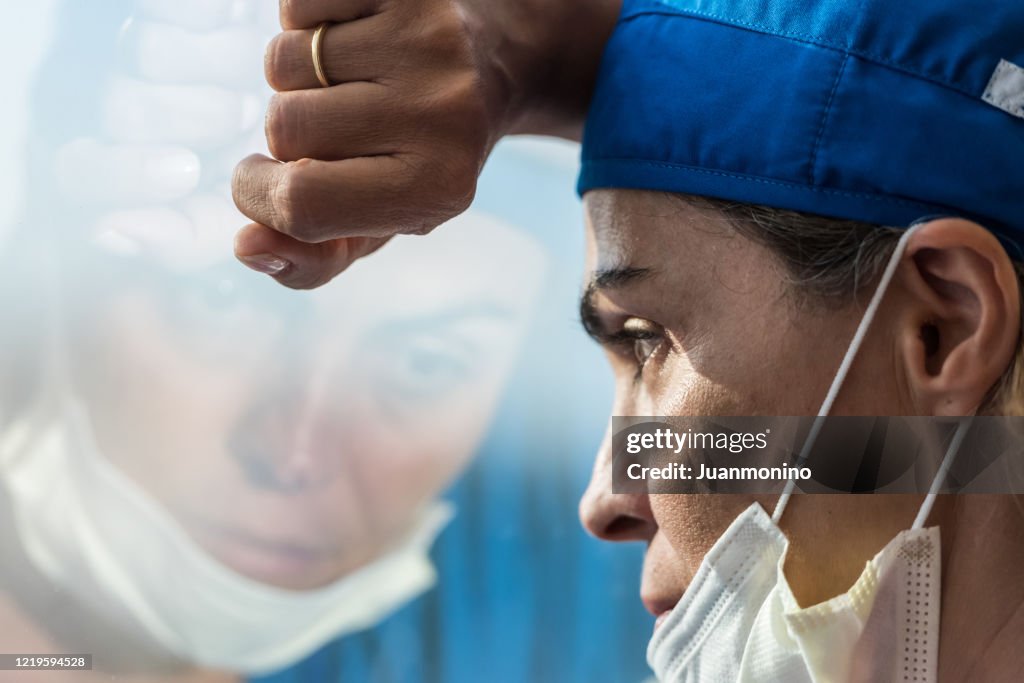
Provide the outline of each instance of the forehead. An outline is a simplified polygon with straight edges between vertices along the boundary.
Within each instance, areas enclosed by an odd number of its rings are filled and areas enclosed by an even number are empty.
[[[358,261],[331,285],[311,293],[327,309],[372,317],[387,311],[392,314],[413,316],[470,302],[487,303],[509,311],[521,312],[532,303],[542,283],[548,259],[543,247],[530,236],[492,217],[474,212],[469,212],[439,227],[426,239],[414,236],[397,237],[368,259]]]
[[[784,288],[779,262],[767,249],[738,233],[722,215],[713,209],[697,206],[683,196],[657,192],[612,189],[589,191],[584,198],[587,234],[587,281],[592,282],[603,273],[634,268],[650,270],[650,276],[634,287],[649,297],[662,298],[668,296],[678,307],[689,301],[699,308],[738,306],[747,307],[754,300],[777,297]]]
[[[722,216],[709,209],[699,208],[679,196],[666,193],[633,190],[605,189],[588,192],[584,198],[587,228],[588,270],[606,270],[627,264],[646,267],[686,263],[711,265],[728,257],[730,252],[735,252],[741,241]]]

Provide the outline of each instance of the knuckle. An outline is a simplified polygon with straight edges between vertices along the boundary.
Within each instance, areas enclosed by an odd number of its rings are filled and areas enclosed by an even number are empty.
[[[308,0],[279,0],[279,15],[282,26],[287,27],[296,27],[300,25],[302,15],[301,6],[304,3],[308,3]]]
[[[285,161],[289,161],[295,146],[295,136],[296,126],[294,122],[294,103],[290,101],[281,94],[275,94],[268,104],[265,122],[265,133],[269,151],[275,158]]]
[[[476,175],[468,170],[462,163],[456,160],[450,159],[444,163],[437,165],[432,176],[436,182],[434,195],[439,200],[431,207],[436,215],[443,220],[453,217],[468,208],[474,199],[476,188]]]
[[[458,214],[467,210],[472,204],[475,199],[477,186],[474,178],[467,177],[463,177],[463,181],[460,184],[456,184],[453,189],[453,206]]]
[[[476,178],[475,173],[457,172],[452,178],[448,185],[450,195],[451,207],[455,215],[463,212],[469,208],[475,199],[476,189]]]
[[[287,164],[273,192],[273,201],[280,225],[275,227],[303,242],[315,242],[319,240],[321,231],[311,210],[309,173],[310,163],[308,159]]]
[[[402,216],[399,223],[405,226],[404,233],[418,235],[427,234],[437,226],[462,213],[472,204],[476,192],[475,178],[468,179],[462,174],[455,172],[449,164],[437,164],[428,171],[427,177],[432,181],[417,183],[421,192],[419,202]]]
[[[428,46],[435,58],[442,58],[444,62],[472,60],[471,42],[469,38],[471,31],[467,24],[467,19],[464,13],[455,8],[454,3],[445,11],[435,13],[417,27],[421,44]]]
[[[474,199],[477,185],[478,165],[474,157],[465,152],[450,155],[436,164],[431,173],[441,187],[438,195],[445,198],[444,208],[451,214],[447,218],[459,213],[468,208]]]
[[[448,98],[457,109],[457,117],[471,125],[476,126],[487,117],[488,113],[482,85],[478,75],[475,71],[467,71],[461,77],[453,79],[448,92]]]
[[[301,184],[299,179],[291,166],[286,166],[273,190],[272,197],[275,213],[281,223],[277,227],[288,234],[295,236],[297,227],[301,222],[299,212],[302,205],[301,192]]]
[[[266,82],[276,91],[285,90],[288,86],[286,78],[292,60],[288,48],[288,41],[287,34],[278,34],[268,43],[264,56],[264,69]]]
[[[429,104],[432,116],[441,133],[459,141],[461,147],[479,149],[486,145],[490,129],[490,115],[483,88],[476,73],[471,71],[467,71],[459,75],[451,77],[446,84],[434,93]]]

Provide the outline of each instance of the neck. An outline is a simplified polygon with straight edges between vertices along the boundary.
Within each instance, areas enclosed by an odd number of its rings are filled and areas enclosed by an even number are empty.
[[[942,530],[943,557],[942,606],[939,672],[941,681],[1021,680],[1024,673],[1020,659],[1020,644],[1024,639],[1024,583],[1021,579],[1024,562],[1024,496],[1000,495],[967,495],[946,497],[937,504],[934,518]]]

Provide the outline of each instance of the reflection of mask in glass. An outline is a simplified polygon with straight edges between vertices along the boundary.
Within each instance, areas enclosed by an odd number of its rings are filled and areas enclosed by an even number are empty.
[[[789,683],[900,681],[933,682],[936,678],[939,630],[940,584],[940,536],[937,528],[923,528],[938,488],[969,427],[969,420],[959,427],[933,485],[911,529],[902,532],[869,562],[851,590],[823,603],[801,609],[790,589],[783,571],[788,542],[778,525],[793,487],[787,488],[771,517],[756,502],[738,516],[705,557],[683,597],[651,639],[647,659],[661,682],[673,683],[785,681]],[[913,229],[903,235],[818,415],[827,417],[905,250]],[[803,451],[809,452],[821,423],[819,418]]]
[[[16,527],[27,554],[39,571],[100,613],[120,612],[168,651],[192,663],[249,674],[266,673],[293,663],[335,637],[369,627],[434,584],[435,574],[427,555],[431,543],[452,514],[450,506],[439,503],[429,508],[404,542],[385,556],[324,588],[308,591],[291,591],[261,584],[227,569],[199,548],[170,516],[143,491],[101,456],[93,440],[87,415],[80,405],[70,404],[61,417],[35,426],[26,420],[9,428],[0,443],[0,465],[12,502]]]

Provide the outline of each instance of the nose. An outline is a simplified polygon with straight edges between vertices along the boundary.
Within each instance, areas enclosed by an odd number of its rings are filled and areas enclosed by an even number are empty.
[[[313,418],[277,405],[255,408],[236,428],[229,442],[231,454],[240,466],[248,482],[258,488],[285,494],[305,493],[330,485],[342,474],[350,463],[346,455],[349,449],[342,445],[353,438],[337,415],[331,413]]]
[[[335,368],[325,363],[312,365],[312,371],[293,390],[268,397],[250,411],[235,429],[230,444],[232,454],[241,466],[249,482],[258,487],[286,494],[297,494],[328,486],[345,473],[353,463],[344,455],[358,438],[347,415],[350,403],[340,403],[330,387],[341,382]]]
[[[599,449],[590,482],[580,502],[579,511],[581,522],[588,532],[599,539],[616,542],[633,541],[651,541],[658,528],[650,506],[649,494],[643,493],[612,493],[612,472],[613,460],[611,432],[609,428]]]

